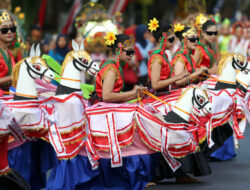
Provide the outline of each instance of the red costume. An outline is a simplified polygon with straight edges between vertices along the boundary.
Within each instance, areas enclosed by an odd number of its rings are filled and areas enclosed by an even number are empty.
[[[102,81],[106,75],[108,71],[109,70],[113,70],[116,74],[116,81],[114,85],[113,92],[120,92],[123,88],[124,83],[123,80],[123,75],[120,65],[118,69],[115,61],[111,60],[107,60],[101,64],[100,70],[97,75],[96,78],[96,83],[95,87],[98,97],[102,98]]]
[[[157,53],[157,50],[151,53],[150,54],[149,60],[148,63],[148,73],[150,81],[151,79],[151,72],[152,62],[155,62],[156,61],[162,65],[160,76],[160,80],[164,80],[170,78],[170,77],[172,74],[172,68],[170,63],[169,62],[168,58],[166,54],[161,55],[160,53]]]

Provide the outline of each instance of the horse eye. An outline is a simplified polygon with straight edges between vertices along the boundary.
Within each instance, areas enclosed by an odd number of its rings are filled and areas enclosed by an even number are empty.
[[[239,62],[239,63],[242,67],[244,64],[243,62]]]
[[[82,61],[82,63],[88,63],[88,60],[83,58]]]
[[[198,99],[200,104],[203,104],[205,100],[203,99],[205,98],[201,97]]]
[[[41,69],[40,65],[37,65],[33,66],[37,71],[40,71]]]

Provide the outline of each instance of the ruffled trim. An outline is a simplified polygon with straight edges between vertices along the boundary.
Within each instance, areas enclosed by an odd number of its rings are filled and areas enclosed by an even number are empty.
[[[109,70],[111,70],[115,72],[116,74],[115,82],[116,81],[119,79],[119,72],[115,66],[111,64],[109,65],[105,68],[105,70],[102,75],[101,78],[101,85],[102,83],[102,82],[106,76]]]
[[[162,58],[159,56],[161,55],[155,54],[153,55],[152,56],[151,63],[149,67],[149,69],[150,71],[152,67],[152,63],[153,64],[156,62],[160,64],[162,67],[163,63]]]

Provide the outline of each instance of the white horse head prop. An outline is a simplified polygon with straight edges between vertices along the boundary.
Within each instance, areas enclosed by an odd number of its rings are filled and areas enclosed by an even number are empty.
[[[250,71],[248,67],[250,67],[249,65],[250,62],[247,62],[247,66],[245,70],[247,71],[243,72],[238,71],[236,77],[236,87],[239,88],[237,87],[241,88],[241,90],[245,91],[246,92],[248,87],[250,86],[250,74],[249,70]],[[243,86],[244,89],[242,89]]]
[[[226,81],[230,83],[231,82],[235,82],[236,72],[236,70],[240,70],[242,72],[248,73],[250,68],[250,66],[246,60],[245,56],[241,55],[243,54],[235,53],[229,53],[225,55],[220,59],[218,66],[219,81]]]
[[[75,67],[82,71],[88,72],[91,75],[96,75],[99,70],[99,65],[95,62],[93,62],[88,54],[84,49],[84,41],[83,39],[79,48],[79,46],[73,39],[72,42],[72,46],[74,51],[73,51],[71,55],[73,59],[73,63]]]
[[[175,105],[176,107],[173,108],[173,111],[179,115],[184,119],[189,122],[190,114],[193,112],[199,113],[201,115],[199,116],[204,116],[207,114],[211,113],[211,108],[212,106],[210,102],[206,91],[206,87],[202,86],[203,87],[192,87],[185,89],[184,88],[181,96],[180,96]]]
[[[73,39],[72,42],[73,51],[69,52],[66,56],[64,61],[62,65],[60,85],[66,87],[74,89],[80,89],[80,86],[83,73],[81,72],[87,72],[91,75],[96,75],[99,70],[99,65],[91,60],[91,58],[89,54],[84,50],[84,45],[82,40],[80,47]]]
[[[36,48],[36,51],[34,45],[32,45],[30,52],[30,57],[25,58],[18,62],[15,66],[13,70],[12,77],[13,86],[16,87],[16,95],[19,96],[29,98],[37,98],[37,95],[35,83],[35,79],[40,79],[49,84],[54,77],[54,75],[53,71],[49,70],[45,62],[40,56],[40,50],[39,43]]]

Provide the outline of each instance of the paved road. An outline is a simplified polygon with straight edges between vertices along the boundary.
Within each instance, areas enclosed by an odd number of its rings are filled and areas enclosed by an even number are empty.
[[[219,162],[211,162],[212,174],[208,176],[196,178],[203,182],[199,184],[179,184],[171,183],[158,185],[155,187],[148,188],[145,190],[164,190],[162,189],[171,190],[250,190],[250,125],[248,125],[248,128],[245,133],[245,138],[242,140],[240,140],[240,147],[236,151],[237,157],[229,161]]]

